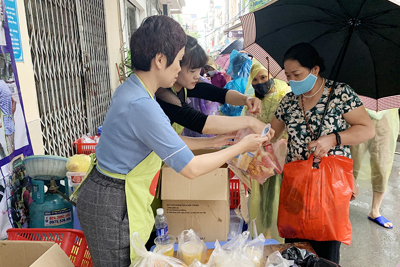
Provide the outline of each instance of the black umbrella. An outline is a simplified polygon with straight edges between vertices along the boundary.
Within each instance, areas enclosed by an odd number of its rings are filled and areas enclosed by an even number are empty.
[[[252,54],[265,66],[270,62],[270,71],[281,79],[285,79],[282,69],[283,65],[282,59],[284,54],[292,45],[302,42],[310,42],[325,60],[326,70],[324,76],[335,81],[348,83],[360,95],[366,107],[375,110],[381,110],[400,107],[400,76],[398,72],[398,67],[400,63],[400,6],[386,0],[278,0],[259,10],[241,17],[244,33],[244,49]]]
[[[240,51],[243,50],[243,38],[240,38],[236,40],[227,45],[223,48],[221,50],[220,54],[229,54],[234,50]]]

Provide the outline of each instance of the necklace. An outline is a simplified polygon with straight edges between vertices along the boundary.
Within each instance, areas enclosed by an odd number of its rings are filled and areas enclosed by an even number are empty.
[[[315,96],[317,93],[318,95],[318,93],[322,88],[325,83],[324,80],[326,79],[323,78],[320,88],[312,95],[311,96],[307,96],[304,94],[301,95],[306,98],[311,98]]]

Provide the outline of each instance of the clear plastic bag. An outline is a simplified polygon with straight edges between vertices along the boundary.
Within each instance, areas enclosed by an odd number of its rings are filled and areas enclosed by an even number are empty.
[[[185,264],[189,265],[196,259],[203,263],[205,262],[206,252],[207,252],[207,248],[204,242],[200,238],[191,228],[190,230],[186,230],[181,233],[178,237],[178,258],[184,262]]]
[[[247,171],[247,169],[250,163],[253,159],[254,157],[254,153],[249,152],[245,152],[241,154],[240,154],[228,161],[228,164],[243,171]],[[251,129],[247,128],[244,128],[237,131],[234,139],[233,144],[236,144],[246,136],[253,133]]]
[[[247,171],[250,163],[253,161],[254,155],[254,154],[249,152],[245,152],[245,153],[240,154],[230,160],[228,163],[233,166],[243,171]]]
[[[81,143],[98,143],[99,139],[99,137],[97,136],[90,136],[88,133],[87,135],[83,135],[81,138]]]
[[[252,161],[248,166],[247,172],[249,173],[250,177],[257,180],[261,185],[270,177],[282,173],[284,159],[286,153],[281,153],[282,151],[286,152],[286,140],[282,139],[275,143],[265,146],[264,149],[259,149],[254,156]],[[274,152],[277,151],[277,153]]]
[[[185,229],[191,229],[195,232],[197,236],[201,237],[202,235],[200,222],[196,216],[197,215],[191,215],[186,218],[185,227]]]
[[[250,232],[246,231],[241,234],[235,237],[221,247],[218,241],[215,244],[215,248],[211,256],[207,266],[212,267],[216,266],[221,267],[260,267],[263,256],[263,248],[265,239],[263,235],[261,235],[252,240],[249,240]]]
[[[220,245],[218,241],[215,244],[215,248],[211,256],[207,265],[207,266],[212,267],[254,267],[254,265],[246,256],[243,252],[242,247],[237,247],[233,250],[231,251],[227,251],[223,249]]]
[[[245,246],[243,245],[246,243],[250,236],[250,232],[248,231],[246,231],[241,234],[236,236],[232,239],[223,245],[222,248],[225,251],[229,252],[233,252],[237,250],[241,250],[239,249]]]
[[[209,264],[204,264],[197,260],[198,259],[193,259],[195,260],[192,262],[193,263],[188,266],[191,267],[207,267],[208,265]]]
[[[264,147],[266,149],[261,148],[255,152],[251,162],[247,164],[246,160],[247,160],[249,156],[241,156],[245,154],[245,153],[239,155],[228,162],[229,165],[235,168],[231,168],[236,175],[248,186],[249,186],[245,181],[251,179],[255,179],[262,185],[269,178],[277,174],[283,173],[282,172],[285,161],[287,150],[287,143],[285,139],[282,139],[277,142]]]
[[[164,255],[162,254],[168,251],[168,247],[162,248],[156,252],[151,252],[147,251],[138,233],[134,232],[131,239],[131,244],[137,256],[131,264],[130,267],[170,267],[187,266],[179,260],[175,258]]]
[[[247,253],[247,257],[251,260],[256,267],[260,267],[263,258],[264,244],[265,240],[266,240],[263,234],[260,234],[259,236],[252,240],[246,243],[244,247],[244,251]],[[253,219],[254,226],[255,228],[255,223]]]
[[[88,170],[91,163],[91,159],[90,156],[82,154],[78,154],[76,155],[72,155],[74,156],[68,158],[66,165],[67,170],[71,172],[79,172],[86,173]]]
[[[294,261],[292,260],[288,260],[284,259],[279,251],[276,251],[274,252],[268,256],[268,258],[265,267],[289,267],[294,266]],[[296,264],[295,266],[297,266]]]

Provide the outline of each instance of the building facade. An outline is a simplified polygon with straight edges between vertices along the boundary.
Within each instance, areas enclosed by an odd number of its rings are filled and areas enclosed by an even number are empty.
[[[16,62],[27,123],[33,148],[35,154],[48,154],[64,156],[69,156],[74,153],[73,142],[84,134],[95,134],[97,127],[102,124],[113,93],[120,83],[118,67],[127,55],[125,51],[129,44],[129,36],[140,24],[145,17],[166,12],[178,12],[184,4],[183,0],[172,0],[166,3],[156,0],[76,0],[67,1],[46,0],[16,0],[18,9],[18,15],[24,62]]]

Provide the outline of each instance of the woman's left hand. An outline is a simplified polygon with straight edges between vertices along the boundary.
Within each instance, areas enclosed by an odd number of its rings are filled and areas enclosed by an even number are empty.
[[[247,97],[246,104],[248,108],[249,112],[250,112],[256,115],[260,113],[261,111],[261,100],[255,97]]]
[[[230,140],[235,138],[235,134],[221,134],[223,135],[218,135],[214,137],[213,138],[213,147],[215,148],[219,148],[223,146],[228,145]]]
[[[315,141],[310,142],[308,146],[308,150],[309,149],[315,148],[314,152],[314,156],[319,158],[323,157],[327,155],[330,149],[336,145],[336,137],[334,134],[330,134],[330,135],[323,136],[319,138]]]

